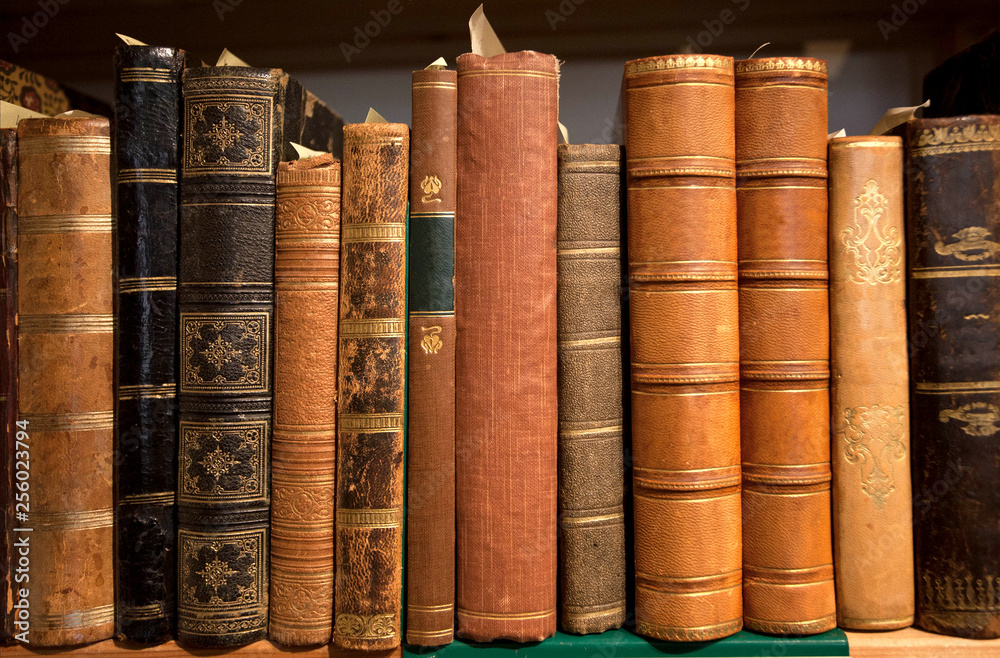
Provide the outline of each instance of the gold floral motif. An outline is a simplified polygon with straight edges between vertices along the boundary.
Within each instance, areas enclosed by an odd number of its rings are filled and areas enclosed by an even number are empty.
[[[442,181],[435,175],[429,175],[424,177],[424,178],[420,185],[424,195],[421,200],[425,203],[442,202],[442,199],[438,198],[433,198],[442,190]]]
[[[988,437],[1000,431],[1000,409],[995,405],[984,402],[975,402],[960,406],[956,409],[944,409],[939,414],[939,421],[946,424],[951,420],[965,423],[960,429],[969,436]]]
[[[951,255],[962,261],[980,261],[991,257],[1000,252],[1000,244],[986,239],[992,233],[984,227],[973,227],[964,228],[950,236],[959,239],[957,243],[946,244],[940,240],[935,243],[934,248],[939,255]]]
[[[442,331],[442,326],[434,326],[430,327],[421,327],[422,331],[426,332],[421,341],[421,346],[425,354],[437,354],[444,344],[439,335]]]
[[[930,609],[944,611],[971,611],[1000,610],[1000,578],[990,573],[978,579],[968,572],[963,575],[941,575],[926,571],[921,574],[922,584],[920,595],[922,602]]]
[[[900,233],[895,226],[884,227],[884,218],[888,205],[888,199],[879,192],[877,181],[868,179],[861,194],[855,199],[854,216],[854,223],[843,230],[840,236],[848,254],[852,258],[854,270],[851,275],[851,281],[862,284],[889,283],[901,279],[901,265],[902,257]]]
[[[206,564],[203,570],[194,572],[203,578],[208,586],[212,588],[217,597],[218,588],[227,584],[229,577],[238,573],[238,572],[229,568],[229,563],[221,560],[217,557],[211,562]]]
[[[266,475],[267,452],[266,447],[267,421],[253,421],[241,423],[193,423],[184,421],[180,425],[180,448],[179,497],[181,501],[223,500],[230,501],[263,501],[267,490]]]
[[[185,171],[194,173],[201,172],[237,171],[255,173],[270,173],[272,157],[271,133],[270,128],[272,99],[253,96],[235,94],[223,98],[197,95],[185,99],[185,125],[191,127],[186,132],[184,145]]]
[[[206,610],[211,613],[244,614],[247,608],[267,601],[264,579],[266,568],[264,549],[267,545],[265,529],[255,529],[229,533],[204,533],[181,530],[178,535],[179,547],[179,611],[182,616],[193,614],[201,618]]]
[[[231,459],[227,453],[218,448],[217,448],[198,463],[203,466],[205,470],[216,478],[229,472],[231,466],[239,464],[239,462]]]
[[[299,198],[284,199],[278,200],[276,218],[278,231],[287,231],[295,229],[306,230],[327,231],[340,228],[339,214],[339,203],[329,198]]]
[[[762,58],[758,59],[739,60],[736,64],[737,73],[745,73],[767,71],[803,71],[827,73],[827,65],[824,60],[805,58]]]
[[[181,335],[182,355],[180,388],[182,392],[215,392],[224,393],[236,390],[250,392],[268,392],[270,388],[268,368],[269,358],[269,315],[265,313],[241,313],[197,314],[181,313]]]
[[[977,124],[973,123],[960,126],[941,126],[924,129],[917,137],[914,155],[931,155],[945,153],[1000,149],[1000,125],[993,123]]]
[[[876,508],[882,509],[888,496],[895,490],[893,461],[904,461],[907,456],[907,448],[903,441],[906,433],[905,412],[902,406],[893,407],[874,405],[868,407],[849,407],[844,409],[845,427],[840,433],[846,441],[844,452],[848,462],[860,464],[861,490],[871,497]]]
[[[395,615],[391,614],[360,615],[341,613],[336,618],[334,634],[344,638],[355,639],[375,639],[392,637],[396,634],[395,621]]]
[[[713,68],[727,70],[733,70],[733,59],[724,57],[697,55],[674,55],[676,56],[660,57],[626,63],[626,75],[654,71],[691,68]]]

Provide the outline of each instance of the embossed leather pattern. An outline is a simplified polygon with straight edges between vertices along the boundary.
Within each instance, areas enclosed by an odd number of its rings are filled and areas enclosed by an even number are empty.
[[[456,217],[456,482],[458,635],[476,641],[507,639],[522,642],[542,640],[556,631],[557,581],[557,323],[556,276],[558,63],[555,56],[524,50],[486,58],[468,53],[458,57],[458,193]]]
[[[750,630],[776,634],[810,634],[829,630],[836,625],[831,532],[831,483],[829,407],[829,333],[827,245],[827,97],[826,62],[810,58],[764,58],[736,61],[736,160],[739,260],[740,369],[741,387],[740,412],[743,491],[744,626]]]
[[[345,126],[339,328],[339,389],[337,431],[336,557],[337,561],[334,643],[342,649],[392,649],[400,644],[401,636],[404,394],[405,388],[406,260],[406,211],[409,152],[409,128],[404,124],[370,123]]]
[[[906,337],[905,266],[902,139],[898,137],[843,137],[829,141],[829,226],[831,358],[832,375],[831,402],[834,540],[838,626],[862,630],[888,630],[912,625],[914,605],[909,423],[909,386]]]
[[[559,399],[559,491],[561,627],[571,633],[598,633],[621,626],[626,616],[626,576],[623,447],[621,260],[621,146],[617,145],[559,145],[559,188],[557,238],[558,283]]]
[[[181,75],[184,65],[184,51],[171,48],[121,45],[115,51],[115,135],[118,304],[116,408],[116,634],[119,639],[145,643],[169,640],[174,634],[176,605],[176,541],[175,502],[177,475],[177,286],[178,262]]]
[[[337,332],[340,222],[340,162],[328,154],[279,164],[276,181],[277,193],[275,266],[275,369],[273,421],[270,602],[269,638],[286,645],[324,644],[331,639],[334,589],[334,499],[336,466]]]
[[[409,644],[431,646],[447,644],[453,640],[455,588],[455,382],[454,245],[454,223],[456,191],[457,72],[442,70],[423,70],[412,73],[412,145],[410,165],[409,355],[407,408],[408,418],[407,453],[407,608],[406,639]]]
[[[114,632],[113,513],[112,469],[113,441],[113,330],[112,235],[109,120],[80,118],[52,119],[23,119],[18,126],[18,349],[19,353],[18,418],[27,421],[30,449],[30,539],[30,645],[35,646],[63,646],[109,639]]]
[[[935,632],[974,638],[1000,638],[1000,438],[1000,220],[1000,115],[915,120],[907,123],[907,235],[914,506],[914,531],[918,626]]]
[[[17,195],[18,170],[17,165],[17,129],[0,129],[0,225],[0,287],[3,291],[0,307],[3,313],[2,323],[4,334],[0,339],[0,396],[5,406],[1,421],[4,425],[3,453],[0,457],[0,489],[6,501],[12,501],[4,513],[0,552],[0,638],[0,644],[11,644],[15,632],[13,611],[15,576],[10,559],[16,539],[13,534],[14,515],[7,510],[14,510],[15,494],[14,464],[16,455],[17,385],[16,305],[17,301],[17,261],[16,257]]]
[[[625,67],[632,425],[637,632],[647,636],[674,641],[708,640],[736,633],[742,626],[741,573],[738,338],[737,311],[733,61],[730,57],[677,55],[631,61]]]
[[[178,507],[178,638],[201,646],[230,646],[252,642],[266,636],[268,607],[268,528],[270,497],[269,477],[272,398],[275,173],[279,160],[295,157],[289,141],[301,142],[309,131],[301,87],[280,70],[242,67],[199,67],[185,71],[183,81],[183,175],[181,189],[179,440]],[[312,148],[340,141],[335,134],[304,141]]]

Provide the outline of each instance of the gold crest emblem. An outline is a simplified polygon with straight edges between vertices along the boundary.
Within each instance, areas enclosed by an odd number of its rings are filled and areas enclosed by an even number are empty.
[[[955,420],[966,424],[960,429],[969,436],[986,437],[991,436],[1000,430],[1000,408],[993,404],[982,402],[976,402],[960,406],[958,409],[944,409],[939,414],[939,420],[944,423]]]
[[[435,175],[429,175],[424,177],[424,178],[420,185],[424,195],[422,198],[422,202],[426,203],[441,202],[441,198],[433,198],[441,191],[442,183],[440,179]]]
[[[953,234],[952,237],[957,238],[959,242],[946,245],[943,241],[939,240],[935,243],[934,248],[939,255],[952,255],[962,261],[979,261],[990,257],[1000,252],[1000,243],[987,240],[985,238],[991,234],[987,228],[974,226],[965,228]]]
[[[439,335],[442,330],[442,326],[433,326],[431,327],[421,327],[421,330],[427,332],[424,336],[421,342],[421,347],[426,354],[437,354],[444,344]]]

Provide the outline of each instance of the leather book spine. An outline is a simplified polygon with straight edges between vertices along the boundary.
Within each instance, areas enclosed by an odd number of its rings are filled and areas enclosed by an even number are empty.
[[[27,422],[29,510],[18,522],[30,544],[28,642],[33,646],[63,646],[106,640],[114,633],[113,440],[113,251],[110,171],[111,152],[108,120],[88,118],[25,119],[18,124],[18,349],[19,353],[18,420]]]
[[[458,636],[479,642],[506,639],[522,642],[538,641],[555,634],[557,614],[557,491],[558,451],[556,226],[557,222],[558,66],[555,56],[524,50],[487,58],[471,53],[458,57],[458,191],[456,211],[456,504]]]
[[[1000,372],[1000,115],[985,115],[911,121],[907,124],[906,185],[911,415],[916,587],[916,625],[943,634],[982,639],[1000,636]]]
[[[17,495],[14,467],[17,455],[16,433],[20,428],[16,427],[17,415],[17,367],[16,298],[17,182],[17,130],[13,129],[0,129],[0,227],[0,306],[3,312],[3,335],[0,339],[0,393],[4,406],[2,421],[4,425],[4,435],[0,468],[0,484],[3,494],[3,527],[0,550],[0,638],[0,645],[10,644],[14,638],[15,630],[13,605],[18,587],[16,581],[15,565],[11,559],[17,555],[13,545],[16,540],[14,533]]]
[[[336,466],[337,332],[340,225],[340,162],[325,154],[311,158],[279,163],[276,180],[277,192],[275,264],[275,335],[272,476],[270,604],[269,636],[272,641],[288,645],[326,644],[331,638],[334,592],[334,499]]]
[[[184,71],[179,300],[180,350],[178,504],[178,639],[199,646],[233,646],[264,639],[267,628],[272,387],[275,173],[283,151],[284,98],[289,78],[279,70],[242,67],[197,67]]]
[[[117,231],[117,287],[115,476],[116,552],[116,638],[143,644],[170,640],[175,630],[176,596],[177,369],[177,286],[178,260],[181,76],[184,65],[184,51],[172,48],[122,45],[115,50],[115,211]]]
[[[597,633],[623,625],[626,613],[626,581],[623,443],[621,261],[621,145],[560,145],[558,149],[557,296],[558,328],[559,498],[561,626],[565,631],[578,634]]]
[[[421,70],[412,73],[412,117],[410,187],[408,372],[407,491],[407,559],[406,642],[426,647],[451,643],[454,629],[455,573],[455,382],[454,229],[456,190],[457,74],[450,70]]]
[[[338,564],[335,602],[334,643],[342,649],[383,650],[399,646],[401,638],[403,535],[403,490],[406,288],[406,223],[410,128],[403,123],[350,124],[344,128],[343,195],[341,239],[341,291],[339,309],[339,387],[337,427],[336,558]]]
[[[829,142],[829,242],[831,353],[831,407],[834,545],[838,626],[858,630],[887,630],[908,627],[913,623],[914,607],[909,421],[909,384],[907,359],[902,141],[900,137],[840,137]]]
[[[825,61],[811,58],[760,58],[736,62],[736,164],[738,224],[743,532],[744,625],[748,630],[776,634],[812,634],[832,629],[836,623],[832,549],[829,384],[829,321],[827,245],[827,78]]]
[[[731,635],[742,628],[740,469],[740,417],[733,64],[732,58],[713,55],[674,55],[636,60],[625,64],[625,84],[633,470],[635,530],[636,628],[641,635],[672,641],[702,641]]]

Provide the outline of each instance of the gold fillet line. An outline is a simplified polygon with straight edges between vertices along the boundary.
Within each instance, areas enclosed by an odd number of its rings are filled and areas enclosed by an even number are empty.
[[[878,618],[840,617],[841,624],[884,624],[888,625],[903,624],[911,625],[914,620],[914,615],[890,619]]]
[[[669,576],[640,572],[636,571],[635,575],[644,579],[659,581],[666,583],[689,583],[708,582],[716,580],[723,581],[743,573],[742,566],[741,568],[719,573],[701,576]],[[729,586],[723,589],[729,589]]]
[[[148,183],[165,184],[174,184],[178,182],[177,177],[157,176],[151,176],[137,175],[135,176],[120,176],[115,180],[119,184]]]
[[[611,521],[624,520],[624,512],[619,512],[613,514],[589,516],[583,517],[564,517],[560,520],[560,524],[564,527],[584,526],[598,523],[606,521]]]
[[[638,85],[627,87],[627,91],[631,92],[636,90],[670,86],[712,86],[733,88],[733,82],[668,82],[670,81],[647,85]]]
[[[279,198],[284,197],[297,197],[306,194],[314,193],[317,194],[331,194],[340,195],[341,187],[337,185],[301,185],[293,183],[283,182],[281,187],[277,189],[277,195]]]
[[[507,75],[525,77],[536,77],[557,80],[558,75],[554,72],[514,69],[477,69],[477,70],[458,71],[458,77],[487,76],[502,76]]]
[[[766,83],[752,84],[748,84],[738,81],[735,86],[736,90],[767,89],[777,89],[781,88],[798,89],[806,89],[819,92],[827,92],[827,85],[820,85],[810,79],[802,84],[772,84]]]
[[[736,627],[742,623],[743,616],[715,624],[694,627],[684,626],[671,626],[645,621],[638,621],[636,626],[652,629],[656,629],[662,632],[673,633],[681,633],[687,635],[698,632],[707,631],[721,628]],[[691,593],[694,595],[699,593]]]
[[[428,639],[442,638],[452,636],[454,630],[450,628],[438,631],[416,631],[412,629],[407,629],[407,637],[412,636],[417,638]]]
[[[452,603],[447,604],[426,606],[410,604],[407,605],[408,610],[420,612],[428,612],[449,611],[454,609],[454,604]]]
[[[726,163],[735,162],[733,158],[717,156],[648,156],[627,158],[625,162],[656,161],[685,160],[717,160]]]
[[[456,314],[454,310],[449,310],[445,311],[410,311],[409,317],[413,318],[430,317],[452,317]]]
[[[695,469],[670,469],[646,467],[634,467],[634,470],[659,473],[705,473],[718,472],[739,471],[740,465],[735,463],[734,465],[715,467],[711,467]]]
[[[31,517],[31,523],[37,528],[65,530],[69,531],[98,529],[113,526],[114,514],[113,507],[99,509],[53,513],[32,512]]]
[[[976,382],[915,382],[915,390],[921,392],[963,392],[977,390],[981,390],[985,391],[990,390],[1000,389],[1000,381],[980,381]]]
[[[129,393],[133,394],[154,393],[175,392],[177,386],[176,382],[170,382],[159,384],[119,384],[118,389],[119,393]]]
[[[621,343],[621,339],[620,336],[609,337],[574,340],[563,340],[557,342],[560,347],[575,347],[597,345],[616,345]]]
[[[166,616],[166,612],[160,609],[147,612],[127,610],[120,610],[122,618],[131,620],[151,620],[160,618]]]
[[[931,146],[920,148],[916,148],[911,151],[911,157],[921,157],[931,155],[953,153],[958,153],[980,151],[989,151],[1000,150],[1000,144],[986,142],[988,143],[969,143],[946,145]]]
[[[61,614],[55,614],[35,613],[32,617],[33,626],[40,630],[54,630],[73,629],[112,623],[114,619],[114,604],[109,604],[82,610],[74,610]]]
[[[678,190],[693,189],[709,189],[725,191],[731,191],[735,188],[731,185],[720,185],[716,186],[710,185],[643,185],[641,186],[630,186],[627,188],[629,192],[636,191],[662,189],[674,189]]]
[[[57,333],[112,333],[114,326],[114,314],[26,314],[20,316],[18,323],[18,329],[20,333],[29,334]]]
[[[412,83],[412,89],[432,89],[436,88],[441,89],[457,89],[457,83],[426,82],[422,82],[420,83]]]
[[[620,247],[595,247],[593,248],[567,249],[557,249],[557,255],[595,254],[620,254]]]
[[[475,611],[462,608],[458,608],[456,613],[469,617],[485,619],[510,620],[523,620],[540,619],[556,614],[556,608],[543,611],[536,612],[518,613],[514,612],[508,613],[495,613]]]
[[[164,492],[140,494],[135,494],[123,496],[118,499],[118,503],[135,504],[159,504],[161,505],[174,504],[175,500],[175,492],[174,491]]]
[[[32,414],[23,414],[22,419],[29,421],[30,429],[37,431],[54,431],[93,430],[113,429],[114,411],[95,411],[90,412],[43,414],[36,413]]]
[[[396,528],[401,526],[401,512],[400,508],[366,509],[337,508],[336,513],[336,524],[338,528],[344,527],[367,528]]]
[[[243,202],[225,201],[220,201],[218,202],[182,202],[182,206],[186,207],[207,206],[245,206],[268,207],[274,207],[274,203]]]
[[[100,155],[111,155],[111,145],[110,136],[86,136],[56,135],[54,136],[29,136],[18,139],[18,150],[20,154],[73,153]]]
[[[353,338],[378,337],[403,337],[405,328],[404,320],[395,318],[383,319],[341,319],[338,327],[340,339]]]
[[[585,167],[593,167],[618,166],[621,162],[618,160],[597,160],[577,161],[564,161],[563,165],[568,168]]]
[[[738,395],[739,391],[735,388],[731,390],[703,392],[683,393],[676,393],[663,391],[653,392],[642,391],[633,389],[631,391],[632,395],[649,395],[654,396],[677,397],[709,396],[712,395]],[[729,382],[717,382],[720,383],[731,383]]]
[[[822,185],[812,186],[795,185],[779,186],[737,186],[737,192],[759,190],[784,189],[798,189],[821,190],[825,192],[827,188],[825,181]]]
[[[122,76],[118,79],[122,82],[139,82],[162,83],[176,84],[177,80],[171,76]]]
[[[456,211],[425,211],[427,212],[420,211],[418,212],[410,212],[410,219],[417,218],[444,217],[454,217]]]
[[[113,223],[112,214],[54,214],[52,215],[22,215],[19,220],[17,231],[21,234],[79,233],[103,233],[112,231]]]
[[[598,618],[610,615],[623,614],[626,612],[626,608],[624,604],[601,610],[589,612],[580,612],[580,613],[563,610],[563,614],[564,618],[574,619],[578,620]]]
[[[251,281],[186,281],[182,283],[184,287],[199,286],[216,286],[239,287],[248,287],[269,288],[274,284],[270,281],[255,282]]]
[[[303,281],[284,280],[279,278],[275,284],[276,292],[285,291],[307,290],[328,291],[337,291],[339,288],[339,282],[335,281],[329,282]]]
[[[174,291],[177,287],[177,277],[171,276],[164,276],[160,277],[138,277],[120,278],[118,282],[118,289],[119,293],[149,292],[158,291]]]
[[[161,73],[168,73],[174,70],[169,68],[155,67],[123,67],[120,72],[147,71]]]
[[[341,243],[364,242],[401,242],[405,240],[406,234],[406,223],[398,223],[366,224],[350,223],[343,223],[341,227]]]
[[[866,141],[834,142],[832,139],[830,143],[830,148],[876,148],[901,149],[899,142]]]
[[[117,171],[119,175],[125,174],[126,175],[147,173],[151,173],[168,175],[172,175],[176,174],[176,170],[171,168],[124,168]]]
[[[765,625],[779,625],[783,627],[792,628],[804,627],[836,618],[836,614],[831,614],[819,618],[802,621],[776,621],[752,618],[753,617],[744,617],[745,622],[757,623]],[[785,585],[785,587],[793,587],[796,585]],[[808,583],[811,585],[815,583]]]
[[[339,430],[346,432],[388,432],[401,431],[403,414],[399,413],[387,413],[385,414],[341,414],[338,419]]]
[[[559,430],[558,435],[565,437],[589,436],[608,433],[621,432],[623,431],[624,427],[620,424],[606,427],[571,430]],[[610,436],[609,439],[618,437]]]
[[[958,268],[942,270],[922,270],[914,269],[912,272],[912,278],[917,279],[953,278],[970,277],[1000,277],[1000,268],[983,268]]]
[[[818,387],[814,389],[798,389],[758,388],[741,386],[739,390],[742,391],[759,392],[782,393],[810,393],[821,392],[829,390],[829,386]]]

